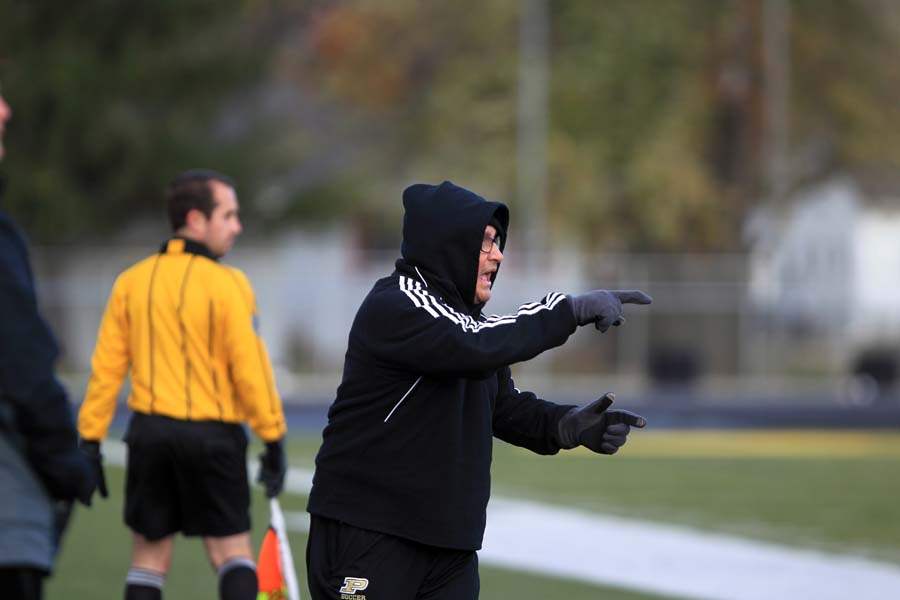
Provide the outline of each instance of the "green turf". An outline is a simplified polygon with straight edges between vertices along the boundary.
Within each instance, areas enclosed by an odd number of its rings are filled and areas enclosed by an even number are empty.
[[[601,587],[559,579],[539,576],[520,572],[492,567],[487,567],[482,564],[479,568],[481,580],[480,599],[485,600],[563,600],[576,599],[593,600],[598,599],[621,600],[663,600],[663,596],[642,594],[637,592],[613,588]]]
[[[494,494],[527,498],[603,512],[732,533],[780,543],[843,552],[851,552],[900,563],[900,457],[856,457],[851,459],[815,458],[660,458],[619,456],[609,457],[578,452],[575,456],[542,457],[501,443],[496,444],[493,470]]]
[[[107,471],[111,493],[108,500],[95,499],[94,508],[76,510],[54,576],[48,582],[45,596],[46,600],[89,600],[121,598],[130,558],[130,536],[121,520],[122,502],[123,469],[108,466]],[[556,598],[615,598],[625,600],[661,600],[660,596],[645,595],[612,588],[595,587],[579,583],[482,566],[481,571],[482,599],[546,600]],[[176,542],[172,568],[166,582],[165,597],[170,600],[203,598],[212,599],[217,597],[216,578],[207,562],[200,540],[180,537]],[[267,523],[267,511],[264,498],[257,491],[253,498],[253,546],[258,548]],[[291,545],[302,587],[305,582],[305,534],[290,533]],[[305,497],[283,494],[281,500],[284,511],[301,511],[305,505]],[[297,466],[306,466],[299,454],[292,461]],[[303,599],[309,600],[308,590],[302,589]]]
[[[878,444],[896,444],[899,434],[875,440],[875,452],[843,459],[827,456],[743,458],[738,456],[679,456],[662,449],[658,454],[636,445],[632,457],[625,448],[620,456],[608,457],[579,452],[543,457],[497,442],[493,468],[494,494],[521,498],[750,536],[783,543],[837,551],[852,551],[900,564],[900,456],[894,451],[877,452]],[[120,597],[129,561],[130,539],[121,521],[122,470],[111,466],[109,473],[112,497],[107,501],[96,500],[94,509],[77,511],[55,576],[48,585],[47,598],[73,600]],[[552,599],[559,598],[621,598],[629,600],[650,600],[658,597],[482,566],[482,598]],[[174,565],[166,586],[166,598],[216,598],[216,582],[199,542],[180,538],[176,545]],[[319,440],[311,437],[291,439],[289,446],[292,466],[310,469]],[[267,521],[265,500],[257,490],[254,496],[254,543],[257,547]],[[302,582],[303,578],[305,535],[291,534],[292,546]],[[284,494],[281,501],[286,511],[302,511],[306,499],[302,497]]]
[[[669,523],[676,523],[787,544],[843,552],[851,552],[900,563],[900,438],[900,433],[835,432],[821,435],[819,453],[809,447],[808,433],[797,434],[795,447],[804,447],[805,456],[740,457],[734,450],[735,441],[744,437],[757,444],[760,433],[727,433],[727,443],[707,445],[700,456],[680,456],[674,449],[708,441],[709,432],[683,432],[632,440],[618,456],[607,457],[580,450],[545,457],[496,441],[492,472],[493,494],[529,499]],[[291,441],[291,452],[296,464],[311,469],[318,439],[304,438]],[[859,443],[864,439],[867,450],[842,459],[841,444]],[[715,456],[719,449],[729,457]]]

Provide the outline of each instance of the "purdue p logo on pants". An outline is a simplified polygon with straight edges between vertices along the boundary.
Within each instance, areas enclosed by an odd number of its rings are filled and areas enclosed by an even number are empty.
[[[369,583],[368,579],[351,577],[344,577],[344,586],[340,588],[339,592],[346,594],[354,594],[358,591],[364,590],[368,587]]]

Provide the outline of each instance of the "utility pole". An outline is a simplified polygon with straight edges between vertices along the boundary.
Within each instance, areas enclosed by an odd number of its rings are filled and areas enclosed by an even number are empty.
[[[762,7],[762,60],[764,121],[760,165],[766,185],[765,197],[771,211],[786,199],[790,185],[789,134],[790,130],[789,113],[791,60],[789,31],[791,14],[788,0],[764,0]],[[780,363],[778,352],[786,343],[778,329],[757,326],[747,299],[740,310],[739,369],[745,374],[754,373],[768,374],[772,366]]]
[[[528,273],[531,280],[537,277],[540,261],[547,247],[545,210],[547,189],[547,161],[546,154],[549,72],[548,61],[548,31],[547,0],[521,0],[519,46],[517,140],[517,197],[525,215],[525,235]]]
[[[766,119],[764,148],[766,153],[766,168],[771,200],[777,203],[783,200],[788,190],[790,182],[789,163],[789,112],[791,61],[789,33],[791,14],[787,0],[765,0],[763,11],[764,94]]]

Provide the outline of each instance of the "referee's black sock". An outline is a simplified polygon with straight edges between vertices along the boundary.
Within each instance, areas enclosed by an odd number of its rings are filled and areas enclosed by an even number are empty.
[[[248,558],[233,558],[226,561],[218,570],[219,580],[219,595],[221,600],[256,600],[258,592],[258,581],[254,562]]]
[[[128,571],[126,579],[125,600],[162,600],[162,590],[165,579],[165,574],[152,570],[133,567]]]

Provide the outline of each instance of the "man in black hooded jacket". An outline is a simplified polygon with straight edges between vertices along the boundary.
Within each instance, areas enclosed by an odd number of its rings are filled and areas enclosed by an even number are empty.
[[[599,290],[575,296],[552,293],[537,302],[525,304],[513,315],[487,316],[481,313],[502,260],[509,215],[507,207],[446,181],[438,186],[417,184],[405,189],[402,255],[392,275],[378,280],[359,308],[350,332],[342,382],[328,414],[308,505],[311,521],[307,558],[309,586],[314,599],[334,598],[359,600],[472,599],[478,596],[477,550],[481,548],[489,496],[492,436],[547,456],[580,445],[611,455],[625,442],[630,426],[644,427],[644,418],[624,410],[609,410],[611,394],[581,408],[547,402],[515,388],[509,366],[564,343],[578,326],[593,323],[602,330],[622,322],[622,303],[650,304],[650,297],[640,291],[614,292]]]
[[[73,415],[66,392],[53,373],[58,350],[54,336],[39,312],[26,241],[18,226],[8,214],[0,209],[0,596],[22,600],[37,600],[42,597],[44,579],[52,570],[62,534],[75,498],[87,505],[97,482],[87,457],[78,449]],[[4,153],[3,139],[5,124],[13,112],[0,94],[0,160]],[[0,197],[4,184],[0,178]]]

